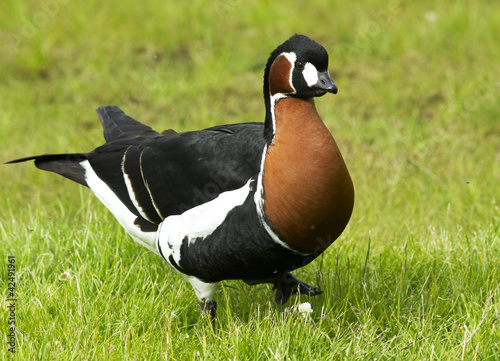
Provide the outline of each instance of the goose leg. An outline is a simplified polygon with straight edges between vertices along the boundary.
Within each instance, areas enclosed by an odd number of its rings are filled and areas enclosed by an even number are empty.
[[[215,320],[217,307],[217,304],[215,300],[210,300],[212,301],[200,301],[200,306],[203,313],[212,320],[212,324]]]
[[[184,276],[187,280],[192,286],[199,301],[199,303],[204,315],[208,316],[212,320],[212,324],[215,321],[217,305],[216,301],[213,298],[217,285],[218,284],[212,283],[208,283],[204,282],[197,278],[193,276]]]

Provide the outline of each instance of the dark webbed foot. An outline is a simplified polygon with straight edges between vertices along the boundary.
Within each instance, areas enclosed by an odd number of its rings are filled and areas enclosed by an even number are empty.
[[[204,301],[200,302],[200,306],[204,314],[205,315],[210,318],[210,319],[213,325],[214,324],[216,315],[217,305],[216,300],[211,300],[213,301]]]
[[[256,280],[243,280],[246,284],[252,285],[264,283],[271,283],[276,291],[275,302],[281,305],[285,304],[289,299],[291,295],[295,295],[299,294],[304,295],[315,296],[324,292],[304,282],[299,280],[293,276],[290,272],[286,272],[282,274],[272,277],[266,279]]]
[[[290,272],[286,272],[276,279],[275,283],[273,288],[276,289],[275,302],[281,305],[285,304],[289,299],[292,294],[295,295],[299,294],[304,295],[315,296],[324,292],[304,282],[299,280],[293,276]]]

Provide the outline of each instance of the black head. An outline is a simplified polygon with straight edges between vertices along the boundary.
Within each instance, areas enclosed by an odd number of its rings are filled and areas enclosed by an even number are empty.
[[[267,97],[279,94],[289,97],[308,98],[321,96],[329,92],[334,94],[337,93],[337,88],[328,73],[328,54],[324,47],[319,44],[308,37],[303,35],[294,35],[273,51],[269,59],[266,67],[264,83],[264,91]]]

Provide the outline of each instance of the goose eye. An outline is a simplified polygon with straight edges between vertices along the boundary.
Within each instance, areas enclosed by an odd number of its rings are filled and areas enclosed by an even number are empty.
[[[303,63],[298,61],[295,64],[296,68],[300,70],[304,70],[305,67]]]

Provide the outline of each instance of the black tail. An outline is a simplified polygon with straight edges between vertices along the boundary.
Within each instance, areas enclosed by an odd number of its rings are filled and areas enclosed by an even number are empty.
[[[105,106],[97,109],[96,112],[101,122],[104,132],[104,137],[107,143],[125,133],[136,132],[151,132],[160,135],[151,128],[128,116],[117,106]]]
[[[16,159],[5,163],[6,164],[18,163],[27,161],[34,160],[37,168],[47,171],[54,172],[63,176],[80,184],[88,187],[85,178],[85,173],[84,168],[81,167],[80,163],[88,158],[85,153],[75,153],[73,154],[46,154]]]
[[[85,169],[79,164],[88,158],[86,153],[73,153],[69,154],[46,154],[21,158],[4,163],[7,164],[17,163],[34,160],[37,168],[47,171],[53,172],[63,176],[80,184],[88,187],[85,177]],[[96,112],[101,122],[104,132],[104,137],[107,143],[119,137],[123,134],[137,135],[139,132],[143,135],[150,134],[154,136],[161,135],[149,127],[128,116],[117,106],[105,106],[97,109]],[[120,143],[119,147],[124,148]]]

